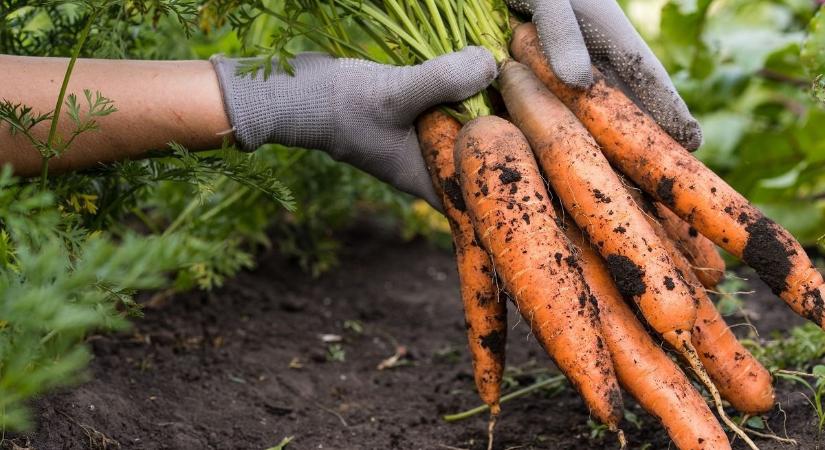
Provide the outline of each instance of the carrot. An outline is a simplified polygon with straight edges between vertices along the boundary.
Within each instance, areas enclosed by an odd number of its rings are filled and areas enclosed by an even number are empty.
[[[500,88],[508,110],[516,125],[525,133],[547,178],[567,211],[595,245],[603,257],[621,293],[637,302],[643,315],[649,324],[680,352],[689,341],[696,317],[696,308],[689,289],[679,276],[659,239],[591,136],[566,106],[545,87],[525,65],[510,61],[501,69]]]
[[[583,275],[597,301],[602,325],[602,332],[613,360],[617,377],[623,388],[635,398],[643,408],[660,420],[675,444],[680,450],[695,449],[730,449],[730,444],[724,432],[702,397],[668,355],[652,340],[619,293],[603,260],[594,250],[575,225],[567,221],[564,231],[577,248]]]
[[[825,318],[825,282],[800,245],[789,232],[768,218],[670,137],[647,115],[617,88],[608,85],[604,76],[594,69],[595,82],[589,89],[577,90],[567,87],[556,78],[541,52],[533,24],[524,24],[515,29],[511,44],[511,50],[516,59],[526,64],[575,114],[593,135],[612,164],[696,229],[715,243],[754,268],[763,281],[798,313],[822,326]]]
[[[717,405],[717,411],[724,422],[754,449],[756,444],[724,413],[721,397],[690,340],[696,317],[696,301],[690,288],[676,268],[661,239],[655,232],[589,133],[568,108],[544,86],[528,67],[515,62],[509,62],[501,69],[500,88],[511,117],[528,138],[538,159],[556,193],[575,222],[581,226],[604,257],[621,293],[636,300],[646,321],[673,346],[690,366],[696,376],[706,387]]]
[[[417,123],[420,146],[437,193],[441,196],[446,216],[450,224],[456,256],[469,343],[473,364],[475,384],[482,400],[489,406],[493,417],[500,413],[501,384],[504,367],[507,326],[507,310],[505,301],[496,284],[489,255],[476,241],[475,234],[462,197],[453,159],[453,149],[462,124],[440,110],[433,110],[420,116]]]
[[[727,325],[710,299],[703,293],[700,297],[697,322],[693,330],[692,341],[698,352],[702,362],[724,399],[741,412],[754,415],[767,412],[773,408],[775,401],[775,396],[770,372],[740,343]]]
[[[680,252],[675,243],[668,240],[666,228],[653,217],[660,210],[638,190],[628,189],[642,209],[651,213],[647,217],[651,225],[663,241],[677,268],[694,290],[694,296],[699,303],[697,320],[692,333],[692,342],[703,365],[724,399],[741,412],[749,414],[761,414],[773,408],[775,396],[770,372],[741,344],[729,328],[702,286],[686,257]]]
[[[601,335],[598,315],[568,241],[556,225],[548,194],[527,141],[515,126],[503,119],[486,115],[467,123],[458,136],[455,153],[464,198],[478,238],[491,255],[502,283],[511,295],[537,339],[582,396],[596,418],[616,431],[623,411],[620,391],[609,355]]]
[[[710,289],[714,288],[724,278],[725,264],[714,243],[700,233],[694,228],[680,218],[661,203],[657,203],[655,207],[659,221],[669,237],[677,246],[681,252],[688,260],[694,273],[703,286]]]

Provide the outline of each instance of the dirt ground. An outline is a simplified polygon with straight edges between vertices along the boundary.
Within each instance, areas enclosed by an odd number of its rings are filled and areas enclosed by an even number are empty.
[[[391,233],[368,229],[345,236],[347,244],[340,268],[313,280],[273,252],[262,256],[259,267],[211,293],[196,292],[177,296],[160,308],[149,309],[128,333],[91,338],[95,356],[87,383],[43,398],[35,404],[38,429],[29,435],[6,436],[5,448],[56,449],[268,449],[290,435],[295,439],[286,449],[483,449],[486,444],[486,417],[482,415],[456,423],[445,423],[440,416],[476,406],[458,291],[457,277],[450,254],[422,242],[402,243]],[[571,389],[556,394],[538,393],[506,403],[496,433],[496,449],[618,449],[611,435],[591,439],[587,410]],[[794,386],[781,385],[778,396],[782,408],[770,415],[773,429],[799,439],[801,449],[817,449],[815,414]],[[513,327],[508,340],[508,364],[529,371],[552,367],[511,308]],[[782,303],[759,282],[746,306],[757,313],[756,325],[765,332],[799,323]],[[625,425],[631,449],[668,449],[670,439],[656,422],[628,400],[628,408],[639,415],[643,426]],[[402,345],[409,352],[397,367],[379,371],[376,367]],[[760,439],[761,449],[794,448]],[[515,377],[523,386],[532,383],[534,374]],[[325,334],[342,337],[339,343],[324,342]]]

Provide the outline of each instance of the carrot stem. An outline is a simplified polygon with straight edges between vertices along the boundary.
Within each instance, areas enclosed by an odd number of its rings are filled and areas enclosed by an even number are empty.
[[[500,403],[504,403],[510,400],[524,396],[533,392],[549,386],[560,386],[566,379],[564,375],[559,375],[535,383],[501,397]],[[489,405],[485,404],[462,412],[443,416],[443,420],[450,422],[460,421],[482,413],[490,409]]]

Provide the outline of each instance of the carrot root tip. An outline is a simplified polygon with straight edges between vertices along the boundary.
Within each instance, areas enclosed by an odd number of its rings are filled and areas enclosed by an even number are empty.
[[[617,438],[620,445],[620,449],[624,450],[625,449],[627,448],[627,441],[624,433],[622,429],[618,429],[617,434]]]
[[[494,442],[494,431],[497,420],[498,415],[500,411],[500,407],[497,403],[491,407],[491,412],[490,417],[488,423],[488,441],[487,450],[492,450]]]
[[[722,399],[718,389],[709,376],[702,363],[694,346],[689,341],[685,346],[682,354],[686,359],[692,371],[711,396],[717,412],[720,418],[736,436],[740,438],[753,450],[759,450],[759,448],[740,426],[733,422],[724,410]]]

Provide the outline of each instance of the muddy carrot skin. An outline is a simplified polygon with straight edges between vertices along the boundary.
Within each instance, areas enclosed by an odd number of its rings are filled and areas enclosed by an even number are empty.
[[[666,239],[668,235],[665,229],[658,221],[656,215],[658,210],[650,199],[637,190],[628,189],[641,208],[650,213],[647,217],[651,225],[663,241],[676,266],[692,288],[699,306],[697,320],[692,333],[692,341],[701,361],[723,398],[739,411],[748,414],[762,414],[772,409],[776,400],[770,372],[740,343],[721,316],[691,268],[691,264],[680,251],[675,243]]]
[[[514,31],[511,50],[516,59],[528,66],[576,115],[600,144],[603,152],[613,165],[702,234],[755,269],[760,278],[798,313],[821,326],[825,317],[825,282],[800,245],[789,232],[769,219],[668,135],[647,115],[618,89],[609,85],[603,75],[594,69],[595,82],[589,89],[575,90],[566,86],[556,78],[543,56],[533,24],[523,24]]]
[[[723,397],[736,409],[743,413],[756,415],[770,411],[775,403],[775,396],[770,373],[738,340],[729,328],[710,299],[704,294],[700,294],[697,321],[692,334],[692,341],[699,354],[701,361]]]
[[[478,243],[463,200],[454,164],[453,152],[461,124],[450,116],[438,110],[433,110],[418,117],[417,126],[420,146],[437,193],[441,196],[446,216],[450,224],[456,256],[469,343],[473,364],[475,383],[481,399],[490,406],[493,416],[500,412],[501,383],[504,369],[507,328],[507,311],[504,294],[500,293],[495,281],[490,256]]]
[[[683,450],[719,450],[730,449],[730,444],[723,430],[702,397],[679,368],[651,338],[621,296],[602,258],[582,235],[576,226],[568,221],[564,232],[577,248],[583,275],[597,301],[602,325],[602,332],[613,360],[616,373],[623,388],[634,397],[645,410],[660,420],[678,449]]]
[[[696,317],[696,306],[688,287],[679,276],[669,256],[645,218],[645,214],[639,209],[589,133],[564,104],[544,86],[526,66],[516,62],[509,62],[500,70],[500,89],[512,119],[527,137],[543,171],[568,213],[594,244],[603,257],[620,291],[625,297],[636,301],[647,322],[673,346],[681,350],[685,341],[689,341]]]
[[[660,203],[655,204],[659,220],[671,241],[675,243],[681,252],[689,261],[694,273],[703,286],[710,289],[714,288],[724,277],[726,266],[714,243],[700,233],[694,228]]]
[[[623,411],[620,391],[609,355],[602,338],[596,307],[580,274],[578,265],[569,243],[556,224],[549,197],[528,143],[520,131],[506,120],[488,115],[465,124],[458,138],[455,150],[456,165],[460,175],[464,199],[478,237],[493,259],[499,278],[513,298],[536,338],[579,392],[595,417],[616,430]]]

